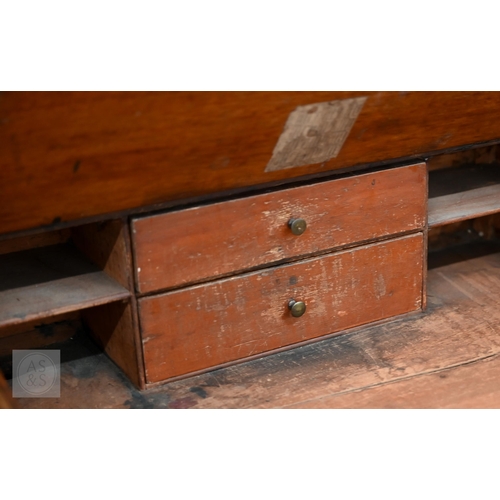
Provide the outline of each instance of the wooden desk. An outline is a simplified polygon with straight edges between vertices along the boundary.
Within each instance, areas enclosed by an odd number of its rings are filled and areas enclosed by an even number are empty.
[[[150,270],[150,278],[163,283],[147,288],[140,275],[152,253],[142,257],[138,234],[140,224],[164,212],[189,213],[190,207],[219,207],[210,221],[217,229],[228,223],[224,208],[244,200],[280,197],[285,203],[292,190],[352,181],[354,186],[368,174],[375,183],[385,171],[389,179],[396,179],[400,170],[440,155],[500,142],[500,93],[364,92],[180,93],[1,93],[0,100],[0,179],[4,185],[0,250],[5,275],[14,281],[0,293],[0,338],[14,340],[23,332],[32,341],[41,324],[61,325],[83,319],[108,354],[139,388],[230,362],[222,355],[215,364],[193,364],[170,372],[164,370],[166,350],[188,358],[186,352],[163,346],[151,359],[147,346],[159,325],[147,321],[179,322],[174,303],[170,316],[161,316],[165,303],[146,314],[154,293],[169,293],[169,287],[201,287],[200,283],[258,271],[254,288],[265,273],[304,258],[323,258],[326,251],[355,253],[351,248],[376,244],[388,238],[421,234],[425,244],[428,228],[423,214],[415,226],[400,226],[396,232],[364,236],[342,244],[335,242],[300,253],[294,252],[221,272],[167,285],[162,280],[172,269]],[[499,211],[497,184],[489,178],[473,190],[439,193],[429,204],[429,226],[435,227]],[[373,210],[364,208],[375,192],[367,186],[348,211],[356,231],[372,222]],[[425,249],[423,245],[415,276],[420,276],[420,304],[381,315],[380,320],[425,306]],[[402,205],[391,203],[383,218],[372,225],[377,230],[400,213]],[[247,349],[234,341],[230,349],[241,349],[241,357],[233,356],[231,363],[267,351]],[[414,190],[401,191],[414,182],[392,186],[386,193],[400,193],[404,205]],[[174,235],[161,235],[157,243],[168,257]],[[349,324],[342,325],[317,334],[341,333]],[[260,246],[250,247],[247,258],[260,256]],[[223,316],[217,316],[215,334],[223,332]],[[272,350],[291,346],[289,340],[272,344]],[[229,235],[237,233],[237,221],[233,221]],[[290,321],[286,308],[277,314]],[[242,211],[239,216],[245,221],[249,211]],[[218,252],[231,245],[230,237]],[[325,228],[322,238],[328,242],[329,234]],[[286,214],[286,222],[299,214]],[[307,339],[298,335],[293,344]],[[350,267],[345,277],[356,275]],[[197,244],[203,254],[203,238]],[[196,309],[195,297],[188,307]],[[474,180],[478,172],[468,169]],[[425,212],[425,189],[421,199]],[[221,344],[215,350],[229,349]],[[408,262],[399,265],[409,270]]]

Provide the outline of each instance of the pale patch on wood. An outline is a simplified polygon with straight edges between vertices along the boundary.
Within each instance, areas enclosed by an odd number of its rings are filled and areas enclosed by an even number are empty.
[[[284,129],[274,149],[272,157],[264,171],[269,172],[328,161],[338,155],[367,98],[366,96],[358,98],[332,101],[313,104],[297,107],[289,116]]]
[[[375,279],[375,294],[378,299],[382,298],[386,293],[386,287],[384,278],[382,274],[379,274]]]

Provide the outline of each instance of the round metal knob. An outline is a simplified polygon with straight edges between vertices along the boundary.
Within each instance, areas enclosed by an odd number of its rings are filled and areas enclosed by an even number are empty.
[[[300,301],[296,301],[292,299],[292,300],[289,301],[288,306],[291,312],[292,316],[296,317],[300,317],[301,316],[305,313],[306,309],[306,305],[304,302]]]
[[[296,218],[298,219],[290,219],[288,223],[289,226],[291,230],[294,235],[299,235],[303,234],[307,227],[307,224],[305,220],[300,218]]]

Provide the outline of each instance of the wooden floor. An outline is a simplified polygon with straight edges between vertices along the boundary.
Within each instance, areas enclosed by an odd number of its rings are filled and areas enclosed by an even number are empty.
[[[134,389],[110,360],[80,330],[70,341],[50,347],[61,348],[62,374],[60,399],[15,399],[15,404],[22,408],[496,408],[500,406],[500,247],[498,243],[486,242],[430,255],[428,279],[428,307],[425,313],[377,326],[362,329],[310,345],[141,392]],[[10,377],[9,358],[3,358],[2,369]]]

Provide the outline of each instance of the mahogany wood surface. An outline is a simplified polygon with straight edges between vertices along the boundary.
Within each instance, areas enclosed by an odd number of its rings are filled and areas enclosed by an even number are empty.
[[[420,309],[422,304],[423,233],[413,235],[365,246],[296,263],[163,294],[139,299],[139,312],[143,340],[147,382],[155,382],[207,368],[356,326]],[[292,317],[288,309],[289,299],[303,300],[308,308],[301,318]]]
[[[130,92],[1,92],[0,97],[0,181],[2,193],[0,234],[46,226],[179,200],[280,182],[307,175],[402,159],[418,158],[475,144],[500,141],[500,92]],[[321,163],[265,172],[290,114],[299,106],[359,97],[367,97],[362,108],[336,157]]]
[[[195,282],[283,260],[320,252],[354,243],[421,229],[425,226],[427,188],[425,163],[278,191],[251,197],[141,218],[132,221],[132,233],[135,246],[135,261],[138,292],[145,293]],[[289,219],[301,217],[308,223],[304,234],[294,235],[288,225]]]

